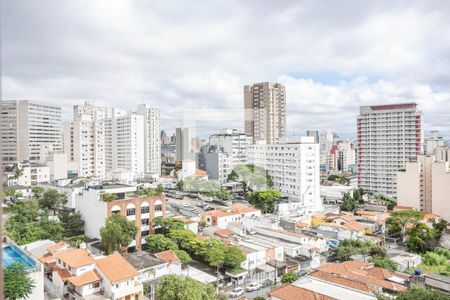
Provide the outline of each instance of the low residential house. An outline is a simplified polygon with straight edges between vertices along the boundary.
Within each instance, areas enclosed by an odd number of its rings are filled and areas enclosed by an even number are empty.
[[[365,226],[357,222],[354,222],[343,225],[340,225],[332,223],[323,223],[316,228],[324,234],[322,235],[339,240],[350,239],[354,240],[363,238],[365,234]]]
[[[397,266],[397,270],[401,271],[405,271],[410,268],[415,268],[419,265],[421,264],[422,258],[420,255],[412,253],[406,252],[404,252],[390,258],[395,262]]]
[[[164,196],[149,197],[137,195],[137,187],[121,184],[99,184],[85,187],[76,197],[76,210],[80,212],[85,222],[84,230],[87,236],[100,239],[100,228],[104,226],[106,219],[110,217],[114,214],[119,214],[125,216],[129,221],[133,221],[138,229],[135,238],[128,247],[130,251],[137,250],[146,250],[146,244],[145,237],[154,233],[159,228],[155,224],[155,218],[164,217],[166,213],[166,201]]]
[[[337,299],[314,291],[309,290],[296,286],[292,284],[285,284],[274,289],[269,292],[270,300],[332,300]]]
[[[184,228],[191,231],[196,234],[198,234],[198,221],[196,221],[192,219],[187,218],[183,216],[176,216],[174,218],[180,221],[184,224]]]
[[[450,277],[438,274],[428,274],[424,276],[424,283],[425,287],[432,289],[434,289],[445,293],[450,294]]]
[[[376,267],[369,263],[352,261],[348,261],[340,263],[329,263],[321,265],[316,271],[310,274],[310,276],[320,278],[328,281],[349,280],[356,283],[363,283],[369,287],[369,289],[372,293],[381,292],[388,290],[392,292],[401,292],[406,290],[411,275],[408,274]]]
[[[120,254],[116,253],[106,256],[93,256],[85,249],[73,248],[62,242],[53,245],[48,248],[48,252],[39,258],[45,267],[48,289],[59,292],[59,296],[65,299],[76,300],[87,299],[138,300],[143,298],[143,288],[142,284],[138,282],[138,271],[124,259]]]
[[[201,221],[205,223],[208,226],[217,226],[224,229],[227,228],[228,224],[233,222],[237,223],[241,223],[244,218],[256,218],[261,216],[261,210],[257,209],[253,207],[238,203],[235,203],[227,209],[217,209],[209,211],[206,211],[200,214]]]
[[[169,273],[168,262],[165,261],[145,251],[139,251],[125,254],[124,257],[138,272],[139,274],[138,280],[142,283],[148,282],[161,277]]]
[[[155,257],[165,262],[168,274],[174,274],[178,275],[181,274],[182,266],[182,262],[172,250],[161,251],[163,252],[154,253]]]

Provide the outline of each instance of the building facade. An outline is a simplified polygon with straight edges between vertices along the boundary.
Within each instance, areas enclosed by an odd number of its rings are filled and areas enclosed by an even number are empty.
[[[281,191],[283,196],[288,196],[290,201],[300,203],[303,210],[303,214],[322,210],[322,204],[320,198],[320,180],[319,157],[319,145],[314,142],[314,137],[286,137],[280,140],[278,144],[262,144],[249,145],[247,153],[247,159],[248,163],[262,167],[267,170],[273,181],[274,187]]]
[[[248,137],[245,133],[238,132],[238,130],[234,129],[223,129],[221,133],[211,135],[209,138],[209,148],[222,152],[230,153],[232,157],[232,162],[233,166],[240,164],[244,164],[246,160],[246,147],[250,144],[252,139]]]
[[[31,163],[38,163],[40,160],[40,147],[44,144],[50,144],[56,149],[62,150],[62,119],[61,106],[36,101],[26,100],[6,100],[0,102],[0,131],[2,136],[0,152],[2,156],[2,166],[11,165],[20,162],[27,161]]]
[[[176,128],[176,160],[178,161],[182,161],[188,159],[192,159],[192,149],[191,140],[190,129],[188,128],[182,127],[180,128]]]
[[[160,113],[159,109],[152,108],[145,104],[142,104],[137,107],[136,113],[143,116],[144,126],[144,160],[145,166],[144,170],[147,175],[154,176],[161,176],[161,142],[160,119]]]
[[[418,109],[416,103],[401,104],[370,106],[364,106],[360,107],[360,114],[357,118],[357,148],[358,158],[357,162],[358,174],[358,186],[368,192],[373,193],[381,193],[393,197],[397,197],[396,180],[396,172],[405,167],[405,163],[411,158],[415,158],[420,152],[421,144],[421,113]]]
[[[286,134],[286,93],[284,85],[276,83],[263,82],[244,86],[245,129],[245,134],[248,136],[253,137],[253,142],[263,140],[270,144],[276,143],[280,138]]]
[[[64,152],[67,154],[69,162],[77,163],[78,176],[83,177],[93,177],[104,178],[106,169],[105,133],[103,120],[107,118],[107,108],[93,105],[95,104],[87,101],[82,105],[75,105],[73,108],[73,122],[64,124]]]

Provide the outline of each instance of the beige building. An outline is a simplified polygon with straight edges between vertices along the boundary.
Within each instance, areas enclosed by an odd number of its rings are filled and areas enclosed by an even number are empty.
[[[1,147],[0,152],[2,156],[2,165],[12,165],[19,162],[28,161],[31,163],[38,163],[40,160],[40,148],[42,144],[51,144],[56,149],[62,149],[62,121],[61,106],[36,101],[24,100],[9,100],[0,102],[0,119]]]
[[[397,205],[411,207],[423,212],[431,212],[440,216],[447,220],[450,220],[450,202],[447,200],[450,193],[450,167],[448,161],[437,161],[434,156],[419,155],[417,160],[412,160],[406,163],[406,168],[397,172]]]
[[[245,135],[253,137],[253,142],[260,140],[264,140],[269,144],[273,144],[277,142],[279,138],[285,135],[286,131],[286,94],[284,84],[264,82],[244,86],[245,129]]]

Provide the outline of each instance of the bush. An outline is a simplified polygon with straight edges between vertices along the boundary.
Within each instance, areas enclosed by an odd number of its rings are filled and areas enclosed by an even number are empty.
[[[423,259],[423,263],[429,266],[431,266],[444,265],[448,263],[447,257],[434,252],[427,252],[424,257]]]
[[[436,249],[435,247],[434,253],[444,256],[448,259],[450,259],[450,250],[446,249],[447,248],[438,247]]]

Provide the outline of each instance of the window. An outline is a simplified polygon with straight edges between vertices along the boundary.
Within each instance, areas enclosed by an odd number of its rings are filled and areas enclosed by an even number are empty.
[[[96,282],[92,284],[92,288],[98,288],[100,286],[100,282]]]
[[[135,215],[135,208],[127,208],[126,213],[127,216],[131,216]]]
[[[154,210],[157,211],[162,211],[162,205],[160,204],[158,204],[154,206]]]
[[[141,209],[141,214],[149,213],[149,206],[142,206]]]
[[[144,230],[146,231],[142,231],[141,236],[142,237],[148,236],[149,234],[149,230]]]
[[[149,220],[147,217],[146,219],[142,219],[141,221],[141,225],[144,226],[148,226],[149,224]]]

